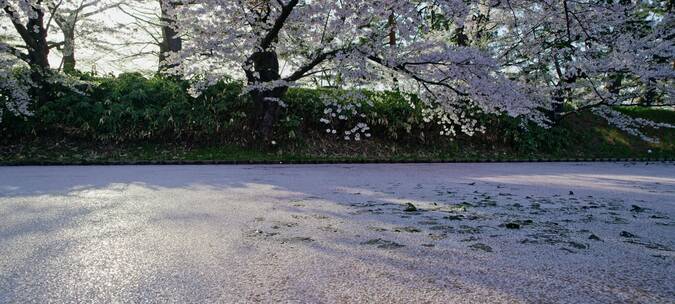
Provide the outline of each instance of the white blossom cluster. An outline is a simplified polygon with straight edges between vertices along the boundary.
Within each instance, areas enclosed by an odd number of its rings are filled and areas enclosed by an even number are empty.
[[[501,1],[497,6],[482,6],[482,13],[490,16],[490,21],[486,24],[498,30],[488,47],[500,61],[501,70],[510,77],[531,87],[538,87],[540,94],[552,105],[563,100],[575,110],[598,107],[603,108],[597,112],[605,114],[607,107],[652,103],[656,106],[674,106],[675,70],[672,65],[675,52],[675,45],[672,40],[675,35],[675,17],[672,13],[672,1],[644,0],[622,1],[512,0]],[[617,127],[624,122],[617,120]]]
[[[19,50],[11,46],[3,40],[0,40],[0,123],[5,112],[6,111],[15,116],[28,116],[32,115],[29,109],[31,99],[29,92],[31,83],[30,79],[25,71],[15,69],[20,66],[20,61],[18,57]],[[20,12],[23,11],[28,12],[33,10],[26,10],[31,1],[22,1],[19,12],[12,16],[12,20],[20,20],[30,17]],[[2,30],[2,34],[0,34],[0,39],[6,38],[4,33],[9,33],[10,27],[6,24],[0,24],[0,30]],[[8,0],[0,0],[0,14],[8,4]]]
[[[15,116],[31,116],[32,113],[29,109],[31,99],[30,96],[29,91],[31,84],[30,78],[26,70],[13,70],[8,68],[6,69],[0,69],[0,122],[2,122],[2,118],[5,112],[6,111]],[[5,58],[0,55],[0,65],[6,66],[8,67],[15,66],[16,62],[11,59]]]
[[[655,122],[650,120],[632,117],[615,110],[607,106],[600,106],[592,109],[593,113],[607,120],[607,122],[628,133],[638,137],[647,142],[658,143],[658,139],[649,136],[642,132],[641,129],[647,127],[654,129],[667,128],[675,128],[675,125],[671,124]]]
[[[0,57],[0,63],[14,64],[15,69],[6,69],[0,70],[0,123],[4,110],[15,116],[32,116],[33,112],[29,109],[32,102],[30,94],[31,89],[38,86],[30,79],[30,70],[12,60],[5,60]],[[45,76],[46,82],[53,86],[63,88],[80,95],[84,95],[88,94],[82,89],[88,87],[95,86],[96,83],[81,80],[76,77],[60,73],[51,73]]]
[[[0,75],[0,123],[4,113],[6,111],[16,116],[30,116],[29,105],[31,100],[29,92],[30,84],[30,79],[27,74],[14,69],[20,66],[20,62],[16,56],[14,49],[4,42],[0,41]],[[3,8],[3,1],[0,1],[0,8]],[[0,24],[0,29],[5,29]]]
[[[438,133],[442,136],[446,136],[453,137],[457,135],[458,130],[464,134],[472,136],[477,132],[481,133],[485,133],[485,127],[480,125],[476,119],[467,116],[465,111],[457,113],[456,111],[447,111],[440,107],[434,108],[426,108],[422,109],[423,120],[428,123],[436,123],[442,130]]]
[[[371,138],[370,128],[367,123],[367,116],[362,109],[367,106],[373,107],[372,103],[363,92],[353,90],[334,95],[325,94],[320,97],[325,104],[324,112],[324,117],[319,120],[325,125],[327,134],[331,134],[348,141],[350,140],[359,141],[364,138]]]

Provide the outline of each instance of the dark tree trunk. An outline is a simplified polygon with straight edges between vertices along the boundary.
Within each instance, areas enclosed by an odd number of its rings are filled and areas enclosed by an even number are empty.
[[[32,64],[30,64],[31,72],[31,79],[35,85],[31,90],[31,94],[36,100],[38,106],[46,104],[50,99],[50,87],[47,78],[50,71],[50,67],[48,59],[49,49],[47,46],[46,35],[44,35],[39,41],[37,49],[29,51],[29,56]]]
[[[397,43],[396,26],[396,21],[394,13],[393,12],[389,15],[388,19],[389,33],[389,45],[392,49],[396,48]],[[397,78],[396,77],[396,73],[392,71],[392,79],[393,87],[394,91],[400,91],[399,82]]]
[[[252,90],[249,94],[255,105],[255,115],[253,118],[253,125],[257,133],[265,140],[271,140],[273,133],[273,129],[278,119],[280,108],[278,101],[285,93],[289,89],[285,86],[281,86],[270,90],[259,90],[261,89]],[[262,51],[254,53],[250,56],[247,63],[253,66],[253,71],[246,71],[247,80],[250,85],[280,80],[278,56],[274,51]]]
[[[455,29],[454,37],[453,37],[458,46],[462,46],[465,47],[469,45],[469,38],[465,33],[465,28],[462,26]]]
[[[388,19],[389,31],[389,44],[391,47],[395,47],[397,43],[396,30],[396,22],[394,13],[393,12],[389,15]]]
[[[178,65],[174,62],[167,62],[169,52],[180,52],[182,48],[182,41],[175,29],[176,20],[173,12],[175,9],[177,4],[171,2],[167,0],[160,0],[161,16],[161,22],[162,40],[160,44],[159,63],[159,72],[164,72]]]
[[[28,29],[28,35],[22,35],[24,41],[28,47],[29,64],[31,69],[31,79],[35,86],[31,91],[31,95],[36,99],[38,106],[47,103],[50,98],[50,90],[49,85],[46,79],[48,75],[50,68],[48,57],[49,53],[49,49],[47,41],[47,33],[44,24],[44,13],[38,9],[35,18],[30,18],[25,29]]]
[[[30,65],[39,69],[44,70],[49,70],[50,66],[48,59],[49,50],[46,39],[40,39],[43,41],[38,41],[36,49],[29,48]]]

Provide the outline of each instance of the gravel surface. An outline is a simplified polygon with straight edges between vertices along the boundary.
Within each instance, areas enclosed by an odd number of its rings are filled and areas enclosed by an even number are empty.
[[[537,303],[675,303],[675,163],[522,163],[518,164],[453,164],[236,166],[11,167],[0,167],[0,303],[280,303],[495,303],[514,302]]]

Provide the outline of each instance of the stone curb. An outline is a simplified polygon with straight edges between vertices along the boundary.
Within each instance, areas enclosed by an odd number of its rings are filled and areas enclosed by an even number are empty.
[[[132,161],[32,161],[0,162],[0,166],[115,166],[138,165],[276,165],[299,164],[403,164],[418,163],[422,164],[445,163],[562,163],[577,162],[581,163],[590,162],[659,162],[664,163],[671,162],[675,162],[675,159],[665,158],[581,158],[559,159],[544,159],[535,158],[531,159],[516,159],[512,160],[500,159],[436,160],[396,160],[380,159],[358,160],[301,160],[279,161],[249,161],[227,160],[162,160],[152,161],[148,160]]]

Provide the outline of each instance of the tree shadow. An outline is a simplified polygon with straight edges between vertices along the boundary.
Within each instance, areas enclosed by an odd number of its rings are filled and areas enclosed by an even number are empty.
[[[168,252],[145,253],[167,263],[159,263],[133,284],[135,294],[170,293],[163,282],[185,292],[185,297],[224,292],[216,287],[223,281],[211,271],[213,266],[194,263],[191,249],[175,243],[178,239],[193,245],[194,252],[205,255],[203,240],[238,237],[237,245],[225,251],[224,246],[215,245],[214,252],[227,252],[227,258],[249,257],[264,260],[260,252],[280,250],[300,251],[305,256],[319,256],[309,264],[338,273],[338,269],[320,264],[356,265],[388,273],[386,281],[400,287],[419,286],[413,279],[424,279],[426,288],[460,296],[472,293],[486,297],[492,292],[507,300],[524,301],[531,297],[545,300],[547,285],[563,287],[571,272],[595,263],[597,255],[617,261],[617,256],[607,256],[605,250],[596,251],[586,238],[588,234],[627,229],[664,234],[648,216],[659,215],[672,216],[672,204],[663,212],[655,202],[672,197],[670,193],[644,193],[628,189],[612,196],[629,195],[646,199],[654,210],[633,214],[628,202],[617,207],[599,197],[612,194],[593,185],[594,180],[584,178],[585,189],[597,196],[591,199],[568,194],[569,183],[554,183],[543,189],[528,184],[532,179],[508,179],[508,174],[521,176],[509,166],[498,167],[499,174],[477,172],[480,166],[441,166],[454,172],[440,174],[435,166],[394,165],[390,166],[295,166],[133,167],[19,168],[0,168],[0,216],[7,220],[0,231],[0,242],[15,248],[19,240],[37,238],[43,241],[28,244],[29,249],[21,260],[6,262],[12,273],[0,280],[0,290],[9,290],[0,301],[17,299],[17,273],[35,270],[36,261],[48,268],[45,257],[66,256],[99,239],[115,240],[121,235],[159,238],[157,248]],[[667,265],[673,258],[671,252],[627,243],[622,239],[603,236],[603,245],[629,256],[647,256],[627,263],[629,269],[646,262]],[[624,279],[622,287],[637,293],[647,290],[652,297],[664,299],[673,295],[666,289],[644,287],[649,284],[659,288],[663,284],[624,277],[625,273],[613,273]],[[583,230],[586,215],[610,219],[613,215],[627,218],[630,223],[584,232],[583,238],[568,234]],[[127,221],[130,216],[132,224],[117,226],[105,221],[106,229],[72,238],[68,235],[84,224],[95,231],[100,219]],[[612,183],[618,187],[648,187],[653,181],[645,172],[634,174],[643,177],[631,185],[620,179],[598,177],[600,184]],[[568,235],[544,239],[535,245],[518,245],[524,240],[554,229]],[[572,285],[579,289],[607,272],[595,269]],[[249,207],[259,204],[258,217],[253,217],[251,212],[241,212],[246,218],[237,219],[239,197]],[[285,278],[282,286],[302,296],[302,279]],[[594,169],[566,166],[567,177],[590,175]],[[544,280],[535,272],[552,266],[571,267],[562,271],[545,270],[551,275],[562,275]],[[536,251],[534,256],[549,255],[546,261],[527,261],[516,255]],[[675,181],[664,172],[652,172],[665,187]],[[286,269],[296,269],[302,261],[280,260]],[[569,215],[573,222],[558,221],[556,228],[549,222],[564,214]],[[668,280],[664,270],[647,270],[656,278]],[[502,225],[509,220],[523,226],[512,231]],[[548,173],[543,169],[529,173],[535,180]],[[211,261],[224,269],[232,265],[213,257]],[[169,201],[139,202],[156,197],[173,198]],[[368,274],[357,271],[350,279],[359,280]],[[648,258],[656,252],[662,252],[665,260]],[[187,251],[178,257],[169,252],[177,248]],[[406,211],[408,201],[413,203],[417,211]],[[487,252],[484,247],[470,248],[476,244],[486,245],[494,252]],[[663,241],[672,249],[672,236]],[[531,284],[532,290],[523,290],[521,284]],[[168,235],[166,240],[155,234],[162,231]],[[564,296],[573,297],[574,290],[566,290]],[[272,266],[261,266],[267,274]],[[236,287],[247,291],[246,284]],[[394,243],[403,246],[379,246]],[[178,271],[180,279],[171,278]]]

